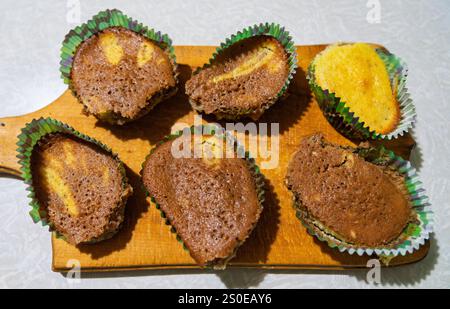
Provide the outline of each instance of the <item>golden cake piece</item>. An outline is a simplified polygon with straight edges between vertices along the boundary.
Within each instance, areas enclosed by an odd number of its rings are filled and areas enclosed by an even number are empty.
[[[49,222],[50,226],[66,239],[70,243],[75,245],[98,242],[112,237],[120,228],[124,219],[124,211],[127,198],[132,192],[132,188],[128,184],[121,168],[119,160],[98,146],[70,135],[56,133],[44,137],[33,150],[31,158],[31,169],[33,180],[32,184],[40,207],[46,214],[45,220]]]
[[[316,84],[323,89],[336,94],[354,114],[362,122],[373,131],[382,134],[387,134],[395,130],[399,122],[400,116],[400,109],[396,98],[396,94],[392,87],[388,72],[384,63],[373,47],[364,43],[356,43],[354,44],[338,44],[330,46],[317,56],[314,60],[314,75]]]

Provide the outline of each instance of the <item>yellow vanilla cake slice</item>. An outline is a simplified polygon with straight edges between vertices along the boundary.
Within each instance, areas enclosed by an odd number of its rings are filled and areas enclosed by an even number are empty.
[[[315,58],[313,62],[315,83],[323,89],[333,93],[342,100],[352,113],[372,131],[382,134],[387,134],[393,131],[398,126],[400,118],[400,111],[399,104],[396,98],[396,91],[392,87],[388,71],[385,64],[372,46],[364,43],[357,43],[353,44],[336,44],[331,46],[326,49]]]

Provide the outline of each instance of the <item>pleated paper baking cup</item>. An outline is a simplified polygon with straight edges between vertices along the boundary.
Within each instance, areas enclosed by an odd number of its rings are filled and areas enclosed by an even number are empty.
[[[31,163],[31,159],[34,149],[44,137],[54,134],[61,134],[73,136],[99,147],[108,153],[114,158],[118,165],[122,176],[122,189],[126,192],[133,192],[128,183],[124,166],[116,154],[112,152],[110,148],[104,144],[92,138],[77,131],[68,125],[51,118],[41,118],[33,120],[22,129],[18,137],[17,148],[19,163],[21,167],[22,177],[27,185],[28,197],[31,199],[30,204],[31,208],[30,215],[35,223],[41,222],[43,226],[49,226],[50,231],[54,231],[54,226],[49,220],[47,211],[37,198],[33,182],[33,177]],[[121,203],[125,204],[128,195],[122,197]],[[63,235],[56,232],[57,236],[64,238]]]
[[[202,67],[196,70],[193,74],[197,74],[202,70],[213,66],[219,56],[220,56],[231,46],[243,40],[258,36],[269,36],[275,38],[283,47],[288,56],[289,73],[284,84],[278,93],[259,109],[255,110],[247,110],[235,115],[224,113],[217,114],[218,118],[235,119],[252,114],[261,114],[270,107],[281,97],[285,95],[291,81],[292,80],[298,66],[297,63],[297,54],[295,44],[292,39],[287,30],[279,24],[271,23],[260,24],[248,27],[232,35],[223,42],[220,45],[213,54],[209,61]],[[190,103],[195,110],[199,112],[203,112],[202,106],[190,99]]]
[[[294,200],[297,216],[310,234],[327,243],[329,247],[337,249],[341,252],[346,252],[351,255],[356,254],[360,256],[365,255],[371,256],[375,254],[385,261],[388,261],[393,258],[399,256],[404,256],[412,253],[420,248],[430,236],[433,231],[433,213],[429,202],[415,169],[411,166],[410,162],[394,154],[394,152],[387,150],[383,147],[376,148],[357,148],[357,154],[373,164],[382,165],[394,170],[401,174],[404,178],[404,183],[408,193],[410,204],[413,210],[413,218],[398,238],[386,246],[372,247],[358,246],[339,239],[333,232],[316,220],[309,217],[306,211],[302,209],[300,200]]]
[[[234,147],[236,154],[245,159],[254,178],[256,186],[259,206],[262,212],[265,199],[265,182],[264,177],[254,159],[237,140],[233,135],[221,128],[215,125],[210,124],[208,125],[193,126],[188,129],[190,134],[200,135],[204,132],[208,132],[212,135],[229,143]],[[171,232],[175,234],[178,242],[182,245],[184,250],[189,251],[182,238],[177,232],[176,230],[156,199],[143,185],[147,197],[150,197],[151,202],[160,213],[161,217],[170,228]],[[140,174],[142,179],[145,163],[158,147],[165,143],[176,139],[187,133],[184,129],[165,137],[152,148],[144,161],[142,165],[142,169]],[[226,264],[234,257],[238,249],[245,241],[251,233],[250,231],[247,237],[238,244],[231,255],[217,263],[205,266],[207,267],[220,270],[226,268]],[[252,231],[258,222],[258,219],[252,228]]]
[[[72,84],[71,73],[74,60],[78,47],[85,41],[95,35],[109,28],[118,27],[124,28],[132,31],[150,40],[162,49],[168,56],[173,69],[173,73],[177,86],[179,71],[178,73],[176,58],[172,41],[167,35],[143,25],[143,24],[127,16],[117,9],[101,11],[87,22],[71,30],[66,36],[62,44],[61,52],[60,71],[65,84],[67,84],[75,96],[79,98],[77,93]],[[149,99],[148,106],[142,110],[137,118],[143,115],[158,103],[176,93],[176,87],[165,93],[161,93]],[[118,119],[124,123],[130,121],[123,117]],[[108,121],[107,117],[113,117],[110,115],[106,115],[104,120]],[[113,119],[109,122],[113,123],[117,120]]]
[[[403,135],[413,127],[416,117],[415,107],[406,87],[407,74],[408,70],[405,62],[393,54],[382,48],[377,48],[376,52],[385,65],[390,79],[392,90],[395,96],[400,109],[400,119],[396,128],[391,132],[387,134],[381,134],[371,129],[362,122],[356,114],[350,111],[349,107],[334,93],[327,89],[323,89],[316,83],[315,76],[315,59],[310,65],[308,69],[307,78],[311,89],[315,96],[322,111],[330,123],[339,131],[347,137],[365,140],[369,139],[380,140],[391,140]],[[321,55],[319,53],[314,59]]]

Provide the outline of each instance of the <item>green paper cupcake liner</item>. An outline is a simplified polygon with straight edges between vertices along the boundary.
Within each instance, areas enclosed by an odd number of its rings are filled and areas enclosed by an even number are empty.
[[[295,45],[288,31],[283,27],[278,24],[272,23],[261,24],[248,27],[232,35],[223,42],[220,45],[206,64],[202,67],[197,69],[193,74],[197,74],[202,70],[211,67],[215,62],[218,56],[222,55],[225,50],[234,44],[240,41],[257,36],[269,36],[274,38],[280,42],[288,55],[289,74],[282,88],[274,98],[273,98],[259,110],[250,110],[244,111],[240,114],[231,116],[227,114],[222,114],[221,117],[225,118],[234,119],[254,113],[262,113],[276,102],[281,97],[285,94],[298,66],[297,63],[297,54]],[[201,106],[190,100],[192,107],[199,112],[203,112]]]
[[[168,35],[147,27],[135,20],[127,16],[117,9],[103,11],[92,17],[92,19],[81,25],[71,30],[66,36],[62,44],[60,67],[61,76],[65,84],[67,84],[75,96],[78,98],[76,91],[72,85],[71,80],[71,72],[74,59],[77,50],[81,43],[100,32],[108,28],[117,27],[125,28],[145,37],[159,46],[168,55],[172,65],[177,86],[179,73],[173,46],[171,40]],[[174,90],[164,95],[160,93],[155,103],[141,112],[144,113],[150,109],[159,102],[168,97],[174,94]]]
[[[300,206],[301,201],[294,201],[294,205],[296,209],[297,216],[307,229],[308,233],[327,243],[329,247],[337,249],[341,252],[346,252],[351,255],[356,254],[360,256],[365,254],[369,256],[375,254],[380,257],[383,261],[387,261],[399,255],[404,256],[412,253],[427,241],[433,231],[433,213],[429,202],[415,169],[412,167],[410,162],[396,155],[391,151],[381,146],[376,148],[357,148],[356,153],[368,161],[374,164],[386,166],[397,171],[404,176],[406,189],[409,195],[409,200],[414,212],[414,218],[403,231],[399,237],[387,246],[373,247],[374,248],[354,245],[339,239],[318,222],[309,219],[307,214]]]
[[[46,209],[42,207],[37,199],[33,183],[33,177],[31,167],[31,159],[34,147],[45,137],[52,134],[59,133],[74,136],[89,143],[93,143],[112,155],[117,162],[122,176],[122,188],[126,190],[130,188],[126,174],[125,167],[116,154],[107,146],[99,141],[92,138],[77,131],[68,125],[51,118],[42,118],[38,119],[34,119],[23,128],[18,136],[17,148],[19,163],[21,167],[22,177],[27,185],[28,196],[31,200],[30,205],[32,208],[30,215],[35,223],[41,222],[43,226],[49,226],[50,231],[54,231],[54,226],[48,219],[48,215]],[[64,238],[64,237],[56,231],[57,237]]]
[[[202,132],[209,132],[219,138],[223,138],[228,143],[233,146],[238,157],[242,157],[246,160],[254,178],[257,189],[258,199],[259,206],[262,212],[265,199],[265,179],[258,166],[255,162],[251,155],[238,141],[233,135],[222,128],[212,124],[206,124],[208,125],[191,126],[191,127],[166,136],[152,148],[143,163],[140,175],[143,177],[143,172],[145,163],[158,147],[167,142],[175,139],[185,134],[202,134]],[[179,234],[177,234],[176,228],[172,225],[169,219],[161,208],[155,197],[147,190],[143,184],[142,185],[147,196],[159,211],[162,219],[165,219],[165,224],[169,226],[172,233],[176,235],[176,239],[182,246],[185,251],[190,252]],[[244,239],[236,246],[233,253],[225,259],[221,259],[218,263],[214,263],[205,266],[215,269],[225,269],[227,262],[234,257],[239,247],[244,243],[246,239]],[[252,228],[252,231],[258,222],[258,220]],[[252,233],[250,232],[247,237]]]
[[[416,117],[415,107],[406,87],[407,73],[408,71],[406,63],[396,56],[381,48],[377,48],[376,52],[384,63],[388,72],[392,88],[400,108],[400,120],[395,130],[387,134],[378,133],[366,126],[364,122],[360,121],[359,117],[350,111],[349,107],[335,94],[326,89],[322,89],[316,82],[315,77],[315,61],[313,60],[308,69],[307,78],[311,89],[314,94],[321,109],[328,120],[336,129],[349,138],[383,140],[390,140],[402,136],[413,127]]]

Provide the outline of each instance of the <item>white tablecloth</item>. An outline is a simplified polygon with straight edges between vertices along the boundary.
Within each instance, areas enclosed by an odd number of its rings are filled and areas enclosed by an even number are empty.
[[[317,287],[357,288],[376,287],[450,287],[450,210],[449,205],[450,175],[450,103],[446,97],[450,90],[450,1],[365,1],[276,1],[232,0],[222,1],[200,0],[158,1],[81,1],[80,21],[83,22],[102,9],[115,7],[150,26],[170,34],[176,45],[214,45],[230,34],[248,25],[263,21],[274,21],[283,24],[291,33],[296,43],[301,45],[342,41],[365,41],[383,44],[406,60],[410,69],[408,85],[417,108],[418,120],[414,133],[418,146],[412,158],[428,191],[436,216],[436,230],[430,253],[424,261],[413,265],[382,270],[380,285],[366,283],[366,270],[344,272],[300,271],[228,270],[224,272],[198,271],[157,271],[87,275],[79,283],[71,283],[61,275],[50,271],[51,256],[50,235],[39,225],[33,225],[28,215],[29,208],[24,184],[17,179],[0,177],[0,287],[108,287],[112,288],[145,287],[165,288],[172,287],[251,287],[274,288]],[[78,0],[48,0],[44,1],[2,0],[0,4],[0,117],[16,115],[33,111],[44,106],[59,96],[66,88],[59,76],[59,48],[64,35],[77,24],[76,8]],[[381,15],[377,16],[378,3]]]

